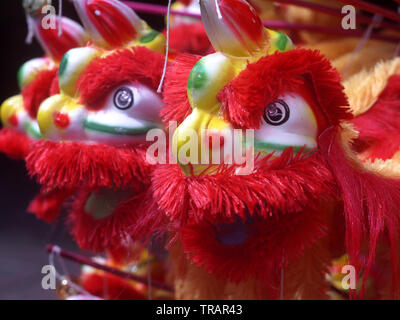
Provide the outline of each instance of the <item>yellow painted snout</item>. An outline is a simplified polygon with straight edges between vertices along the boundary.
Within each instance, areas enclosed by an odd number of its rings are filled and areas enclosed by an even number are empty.
[[[217,139],[226,135],[226,133],[232,129],[229,123],[225,121],[221,118],[197,108],[195,108],[191,114],[184,120],[174,133],[173,138],[173,151],[178,163],[186,175],[196,174],[202,171],[212,163],[212,153],[213,149],[223,146],[223,141],[217,141],[222,144],[210,144],[210,140],[217,136]]]
[[[18,113],[23,112],[24,110],[23,100],[22,95],[18,95],[11,97],[4,101],[1,106],[0,109],[0,118],[3,125],[3,126],[8,127],[14,127],[18,126]]]
[[[38,111],[37,120],[43,137],[51,139],[60,139],[66,138],[67,133],[74,127],[76,123],[81,117],[84,111],[84,106],[80,104],[74,99],[67,95],[59,94],[50,97],[43,101]]]

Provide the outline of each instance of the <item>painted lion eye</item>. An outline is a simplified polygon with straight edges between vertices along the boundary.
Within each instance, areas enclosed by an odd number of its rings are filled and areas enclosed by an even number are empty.
[[[134,95],[132,91],[132,90],[126,87],[121,87],[123,88],[118,89],[114,95],[114,105],[119,109],[124,110],[128,109],[133,105],[134,101]]]
[[[278,100],[273,103],[269,104],[265,109],[263,117],[266,123],[267,123],[273,126],[279,126],[287,122],[290,116],[290,111],[289,107],[285,101],[281,100]]]

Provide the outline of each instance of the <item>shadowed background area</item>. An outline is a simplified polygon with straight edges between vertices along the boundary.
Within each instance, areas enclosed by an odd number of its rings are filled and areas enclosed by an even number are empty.
[[[48,225],[25,212],[29,202],[38,191],[38,186],[28,176],[26,172],[24,162],[12,160],[0,153],[0,294],[0,299],[56,299],[56,294],[52,291],[46,291],[41,288],[41,268],[48,263],[48,257],[44,250],[46,243],[57,244],[66,249],[74,251],[79,251],[71,239],[62,219],[58,225]],[[1,0],[0,7],[1,72],[0,102],[19,92],[16,77],[18,68],[27,60],[44,55],[35,39],[31,45],[24,44],[27,31],[24,12],[22,6],[22,0]],[[161,30],[164,25],[164,18],[160,16],[154,16],[146,14],[138,14],[144,19],[155,29]],[[70,1],[64,0],[63,9],[63,15],[78,20]],[[393,9],[397,6],[393,0],[375,0],[371,2],[381,5],[387,4],[387,6]],[[74,274],[78,274],[79,266],[67,263],[68,270]],[[141,0],[150,3],[167,4],[169,0]],[[57,8],[58,1],[53,1]]]
[[[48,264],[48,257],[45,251],[45,244],[50,243],[56,244],[68,250],[78,251],[77,247],[71,239],[64,225],[65,218],[57,225],[49,225],[36,219],[33,215],[26,213],[26,209],[30,201],[39,190],[38,186],[27,175],[24,162],[10,159],[4,155],[0,154],[0,275],[0,299],[56,299],[56,292],[43,290],[41,286],[42,275],[41,270],[44,264]],[[22,0],[1,0],[0,6],[1,75],[0,98],[1,103],[9,97],[18,93],[17,74],[18,68],[29,59],[42,56],[43,51],[34,39],[31,45],[24,44],[27,30],[24,11],[22,7]],[[139,14],[153,27],[161,31],[164,25],[164,17]],[[72,5],[69,1],[63,0],[63,15],[78,21]],[[67,267],[70,273],[78,274],[79,268],[75,264],[67,263]],[[165,4],[169,1],[147,1],[146,2]],[[58,1],[53,1],[57,9]]]

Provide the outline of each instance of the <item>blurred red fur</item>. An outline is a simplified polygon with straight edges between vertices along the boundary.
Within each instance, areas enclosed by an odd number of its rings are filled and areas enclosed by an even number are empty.
[[[376,103],[366,112],[356,117],[352,122],[359,132],[359,136],[355,141],[355,146],[358,152],[362,153],[364,157],[373,160],[377,158],[386,160],[392,158],[400,149],[400,75],[393,75],[388,81],[386,88],[380,95]]]
[[[26,135],[15,130],[11,128],[2,128],[0,131],[0,152],[4,153],[8,156],[15,159],[24,159],[28,154],[30,150],[31,139]]]
[[[213,50],[210,42],[205,32],[203,24],[199,22],[200,23],[185,23],[171,28],[170,33],[170,48],[174,50],[179,53],[188,53],[193,54],[204,55],[212,52]]]

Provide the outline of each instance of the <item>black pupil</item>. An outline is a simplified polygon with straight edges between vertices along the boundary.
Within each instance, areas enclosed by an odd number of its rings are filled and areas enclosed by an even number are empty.
[[[127,109],[131,107],[133,103],[133,94],[130,88],[120,88],[116,93],[114,97],[114,103],[117,108],[122,109]]]
[[[277,107],[276,104],[271,104],[268,108],[268,115],[269,119],[275,122],[279,121],[283,118],[283,114],[282,110]]]
[[[285,101],[281,100],[277,100],[277,101],[268,105],[265,110],[264,116],[264,120],[269,124],[275,126],[281,125],[286,122],[289,118],[290,114],[290,110],[288,106]]]

